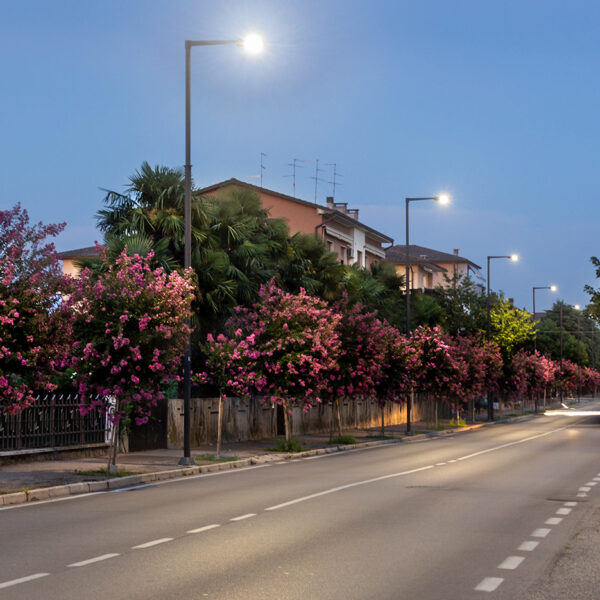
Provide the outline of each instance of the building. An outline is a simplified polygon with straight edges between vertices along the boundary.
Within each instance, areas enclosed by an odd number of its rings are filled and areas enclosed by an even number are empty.
[[[445,275],[451,278],[456,275],[467,276],[472,271],[476,278],[481,279],[479,274],[480,266],[458,254],[459,250],[455,248],[452,254],[412,244],[409,247],[409,258],[411,289],[427,290],[446,285]],[[406,245],[395,245],[386,249],[385,262],[394,263],[398,275],[405,275],[406,259]]]
[[[231,188],[249,189],[257,193],[261,199],[262,206],[269,211],[270,217],[286,219],[291,233],[301,232],[317,236],[323,239],[330,251],[336,253],[343,264],[357,264],[363,267],[369,267],[372,263],[383,261],[385,257],[385,249],[382,245],[394,243],[392,238],[360,222],[358,218],[359,210],[348,208],[347,203],[335,202],[332,197],[328,197],[325,206],[293,197],[234,179],[230,179],[197,191],[196,194],[210,196]]]
[[[78,275],[80,270],[75,263],[86,258],[93,258],[99,256],[99,246],[93,246],[84,248],[68,251],[58,253],[58,257],[62,262],[62,268],[63,274],[71,276],[76,278]]]

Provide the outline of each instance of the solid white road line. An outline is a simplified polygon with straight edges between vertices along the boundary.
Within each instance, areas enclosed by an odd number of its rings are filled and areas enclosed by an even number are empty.
[[[210,525],[204,526],[196,529],[188,530],[187,533],[190,534],[194,534],[199,533],[220,527],[220,525],[218,524],[212,524]]]
[[[295,504],[315,498],[337,492],[346,489],[402,476],[434,468],[434,465],[428,465],[428,466],[415,469],[387,475],[371,479],[356,482],[333,488],[320,492],[292,500],[266,508],[264,509],[270,511],[275,510]]]
[[[556,512],[556,514],[563,515],[567,515],[571,513],[572,509],[570,508],[559,508]]]
[[[557,525],[561,523],[563,519],[564,518],[558,517],[552,517],[548,519],[545,522],[546,525]]]
[[[475,587],[475,591],[480,591],[491,592],[495,591],[504,580],[503,578],[495,577],[486,577]]]
[[[28,576],[24,577],[4,582],[0,583],[0,589],[9,587],[23,583],[41,578],[49,575],[49,573],[38,573]]]
[[[533,551],[539,545],[539,541],[524,541],[518,548],[519,551]]]
[[[158,539],[154,540],[138,545],[132,547],[132,549],[143,549],[148,548],[164,543],[168,542],[173,540],[173,538],[160,538],[162,539]]]
[[[469,459],[478,456],[501,449],[524,443],[530,441],[544,437],[552,434],[558,432],[565,430],[568,427],[562,427],[557,429],[553,430],[540,434],[526,438],[513,442],[508,443],[498,446],[490,448],[468,455],[458,458],[459,461]]]
[[[519,556],[508,556],[497,568],[502,569],[512,570],[516,569],[525,559],[525,557]]]
[[[537,537],[542,538],[547,536],[551,531],[551,529],[547,528],[539,528],[535,530],[534,531],[530,537]]]
[[[231,518],[230,521],[239,521],[256,516],[256,513],[249,513],[233,518]]]
[[[80,567],[88,565],[94,563],[102,561],[115,557],[120,555],[117,553],[109,553],[111,554],[106,554],[89,559],[67,565],[69,567]]]
[[[436,466],[443,466],[447,464],[448,463],[442,462],[440,463],[436,463],[435,467]]]

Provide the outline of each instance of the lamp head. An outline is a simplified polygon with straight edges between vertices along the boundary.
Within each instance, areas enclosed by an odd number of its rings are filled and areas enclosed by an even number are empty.
[[[519,258],[519,255],[517,254],[513,254],[510,256],[510,260],[514,262],[518,262]]]
[[[574,309],[578,311],[582,309],[581,308],[579,304],[575,304],[574,307]]]
[[[259,54],[263,51],[264,47],[264,43],[263,39],[260,35],[256,34],[249,34],[243,39],[241,44],[246,52],[250,54]]]
[[[444,194],[437,196],[436,199],[440,204],[447,204],[450,202],[450,198],[448,195]]]
[[[555,285],[551,285],[550,287],[550,291],[555,292],[557,291],[557,286]]]

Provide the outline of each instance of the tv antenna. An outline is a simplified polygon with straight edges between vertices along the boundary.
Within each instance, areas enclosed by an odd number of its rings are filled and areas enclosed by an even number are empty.
[[[315,163],[316,161],[315,176],[310,178],[315,180],[315,194],[314,199],[315,205],[317,202],[317,195],[318,183],[319,181],[323,182],[327,182],[325,180],[319,177],[319,173],[324,172],[324,170],[319,168],[319,159],[315,159]]]
[[[267,156],[267,154],[262,152],[260,154],[261,158],[260,165],[260,185],[261,189],[263,186],[263,172],[266,168],[263,164],[263,158]]]
[[[287,165],[292,167],[292,174],[282,176],[285,177],[292,177],[293,192],[293,196],[295,199],[296,195],[296,170],[297,166],[303,167],[301,166],[303,165],[297,165],[297,163],[302,163],[307,162],[301,159],[295,158],[294,158],[292,163],[287,163],[289,164]]]
[[[332,166],[333,168],[332,181],[330,181],[326,182],[332,184],[332,194],[335,199],[336,186],[341,184],[337,182],[337,178],[338,176],[342,176],[341,174],[337,172],[337,164],[335,163],[326,163],[326,166]]]

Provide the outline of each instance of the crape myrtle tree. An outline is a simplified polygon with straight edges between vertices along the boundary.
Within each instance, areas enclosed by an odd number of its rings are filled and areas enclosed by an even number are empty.
[[[81,399],[81,409],[83,413],[96,405],[108,412],[116,430],[109,470],[115,470],[118,432],[122,423],[134,419],[138,425],[147,422],[152,408],[163,395],[163,389],[168,382],[176,380],[189,333],[186,320],[189,316],[193,288],[190,275],[181,276],[176,272],[167,273],[161,268],[152,269],[152,251],[147,257],[129,256],[124,251],[115,262],[108,265],[106,272],[98,275],[86,269],[82,271],[67,304],[73,315],[74,342],[72,349],[73,366],[76,371],[76,382]],[[114,409],[110,410],[110,398],[115,402]]]
[[[235,377],[241,377],[241,385],[250,380],[254,381],[255,391],[261,395],[264,403],[277,403],[283,407],[286,443],[291,441],[291,428],[290,417],[292,407],[297,406],[306,411],[321,401],[321,395],[328,382],[326,375],[334,371],[337,364],[340,348],[338,325],[341,316],[329,307],[325,302],[310,296],[303,289],[297,294],[286,293],[271,282],[260,289],[258,302],[250,308],[238,307],[235,315],[227,322],[227,330],[248,344],[238,371],[231,374]]]
[[[0,410],[13,414],[33,403],[37,392],[56,390],[57,375],[65,368],[69,341],[69,323],[61,306],[61,294],[68,291],[68,280],[63,276],[53,244],[46,242],[46,238],[58,235],[65,228],[65,223],[50,225],[39,223],[31,225],[27,211],[17,204],[13,209],[0,211]]]
[[[327,385],[322,394],[335,408],[338,431],[338,435],[342,437],[342,422],[340,406],[340,400],[355,398],[369,399],[376,397],[377,387],[381,381],[387,342],[385,325],[377,316],[377,311],[366,312],[361,304],[350,305],[346,295],[332,308],[340,316],[337,329],[340,343],[340,350],[334,369],[327,374]]]
[[[507,393],[508,397],[520,401],[526,398],[534,398],[536,413],[538,406],[539,400],[542,396],[545,400],[547,389],[553,384],[556,372],[556,367],[552,360],[536,351],[531,353],[522,349],[515,354],[512,360],[510,371],[510,379],[507,381],[508,385]]]

